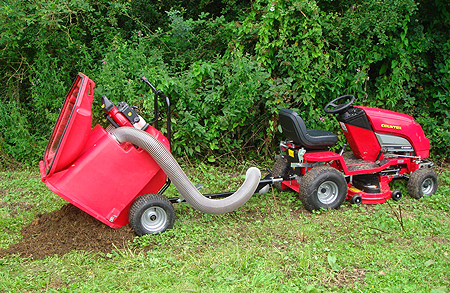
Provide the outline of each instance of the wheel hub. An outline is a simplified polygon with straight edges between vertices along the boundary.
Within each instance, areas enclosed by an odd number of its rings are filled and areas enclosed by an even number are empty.
[[[430,195],[434,187],[434,183],[432,179],[430,178],[426,178],[428,179],[425,179],[422,185],[422,191],[423,195]]]
[[[154,233],[158,232],[162,230],[166,224],[167,220],[167,215],[164,209],[160,207],[151,207],[147,209],[146,209],[142,215],[141,218],[141,222],[143,226],[145,229]]]
[[[330,204],[334,202],[337,199],[338,195],[339,189],[336,183],[332,181],[325,181],[319,186],[318,191],[318,198],[320,202],[326,205],[326,204]]]

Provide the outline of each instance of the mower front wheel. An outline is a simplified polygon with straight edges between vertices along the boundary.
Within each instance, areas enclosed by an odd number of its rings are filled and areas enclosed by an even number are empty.
[[[416,199],[419,199],[424,196],[430,196],[434,194],[437,190],[438,184],[438,180],[437,175],[433,169],[427,168],[423,168],[417,170],[411,174],[407,185],[407,189],[410,196]]]
[[[310,211],[318,210],[322,208],[325,209],[338,209],[345,200],[347,193],[347,183],[343,175],[339,171],[332,167],[324,165],[326,166],[317,166],[308,171],[301,179],[299,185],[299,196],[305,208]]]
[[[173,227],[175,220],[175,211],[172,204],[165,196],[158,194],[146,194],[138,197],[132,204],[129,211],[129,222],[131,227],[135,232],[136,235],[141,236],[147,234],[154,234],[161,233]]]

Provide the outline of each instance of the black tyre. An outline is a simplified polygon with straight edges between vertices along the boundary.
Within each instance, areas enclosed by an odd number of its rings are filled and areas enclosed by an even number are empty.
[[[347,183],[343,175],[337,170],[329,166],[317,166],[308,171],[301,179],[299,185],[299,196],[305,208],[310,211],[318,210],[322,208],[327,209],[338,209],[345,200],[347,193]]]
[[[438,179],[436,174],[434,170],[429,168],[422,168],[424,169],[419,169],[412,173],[409,179],[407,187],[408,192],[411,197],[418,199],[424,196],[430,196],[434,194],[437,190],[438,186]]]
[[[289,164],[286,158],[280,157],[279,157],[275,163],[272,169],[272,175],[275,177],[283,176],[281,177],[286,178],[288,174],[290,169]],[[275,182],[273,185],[277,190],[281,191],[285,191],[288,189],[282,189],[282,182]]]
[[[398,201],[402,198],[402,194],[400,190],[394,190],[393,192],[392,190],[391,197],[394,201]]]
[[[147,234],[154,234],[163,232],[173,227],[175,220],[175,211],[172,204],[165,196],[158,194],[145,194],[135,199],[129,210],[129,222],[136,235],[141,236]]]
[[[360,205],[362,202],[362,197],[358,194],[356,194],[352,196],[351,200],[350,200],[352,204]]]

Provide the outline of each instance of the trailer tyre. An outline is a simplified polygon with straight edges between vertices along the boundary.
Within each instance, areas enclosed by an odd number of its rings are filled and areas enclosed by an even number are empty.
[[[308,171],[301,180],[299,186],[299,196],[305,208],[310,211],[318,210],[322,208],[325,209],[338,209],[345,200],[347,193],[347,183],[343,175],[337,170],[329,166],[317,166]]]
[[[422,168],[424,169],[419,169],[412,173],[409,179],[407,187],[408,192],[410,196],[414,198],[419,199],[424,196],[430,196],[434,194],[437,190],[438,186],[438,179],[436,174],[434,170],[429,168]]]
[[[280,176],[284,178],[288,175],[289,171],[289,164],[286,158],[280,157],[276,160],[276,161],[272,169],[272,174],[275,178]],[[282,182],[276,182],[272,185],[279,191],[285,191],[288,189],[283,189],[282,186]]]
[[[175,211],[172,204],[165,196],[158,194],[147,194],[137,197],[131,206],[129,212],[129,222],[136,235],[141,236],[147,234],[155,234],[163,232],[173,227],[175,220]]]

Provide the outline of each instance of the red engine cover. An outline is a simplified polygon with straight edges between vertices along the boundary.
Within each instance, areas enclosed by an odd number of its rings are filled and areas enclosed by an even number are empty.
[[[425,158],[429,156],[430,145],[429,141],[425,135],[421,126],[410,116],[406,114],[380,109],[368,107],[356,106],[359,108],[363,109],[372,125],[373,128],[376,133],[383,133],[402,137],[408,140],[412,145],[417,156]]]

